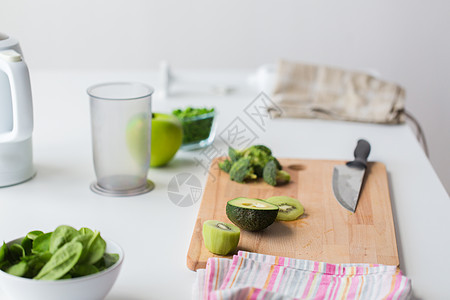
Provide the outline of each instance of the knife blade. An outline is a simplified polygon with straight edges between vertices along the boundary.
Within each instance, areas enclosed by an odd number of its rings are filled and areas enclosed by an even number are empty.
[[[367,165],[367,161],[371,148],[370,143],[363,139],[359,139],[354,152],[355,159],[346,163],[345,165],[338,165],[334,167],[333,174],[332,183],[334,196],[343,207],[351,212],[355,212],[358,201],[363,180]]]

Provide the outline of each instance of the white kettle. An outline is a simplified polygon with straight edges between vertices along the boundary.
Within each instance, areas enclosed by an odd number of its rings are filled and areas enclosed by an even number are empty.
[[[0,33],[0,187],[9,186],[23,182],[33,177],[35,173],[33,165],[32,149],[33,113],[30,80],[27,66],[23,59],[21,50],[18,41],[4,34]]]

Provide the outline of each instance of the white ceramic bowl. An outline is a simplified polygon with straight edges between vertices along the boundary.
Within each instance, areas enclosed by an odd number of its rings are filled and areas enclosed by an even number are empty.
[[[10,300],[97,300],[104,299],[113,286],[120,271],[124,257],[123,251],[119,245],[109,240],[105,239],[107,245],[106,252],[119,254],[119,260],[111,267],[98,273],[86,276],[70,279],[52,281],[36,280],[14,276],[0,270],[0,287]],[[20,241],[22,239],[17,239],[7,243],[9,244]]]

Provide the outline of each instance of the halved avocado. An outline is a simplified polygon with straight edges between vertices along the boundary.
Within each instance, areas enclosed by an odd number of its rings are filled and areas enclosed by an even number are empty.
[[[252,231],[258,231],[264,229],[270,225],[275,221],[279,210],[278,206],[259,199],[252,198],[240,197],[231,200],[227,202],[226,211],[227,216],[232,222],[243,230]]]

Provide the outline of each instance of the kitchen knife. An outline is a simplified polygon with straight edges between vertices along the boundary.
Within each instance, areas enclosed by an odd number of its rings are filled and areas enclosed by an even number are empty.
[[[336,198],[343,207],[352,212],[355,212],[367,164],[367,160],[371,148],[369,143],[365,139],[360,139],[358,142],[354,152],[355,159],[346,163],[345,165],[339,165],[334,167],[332,181],[333,191]]]

